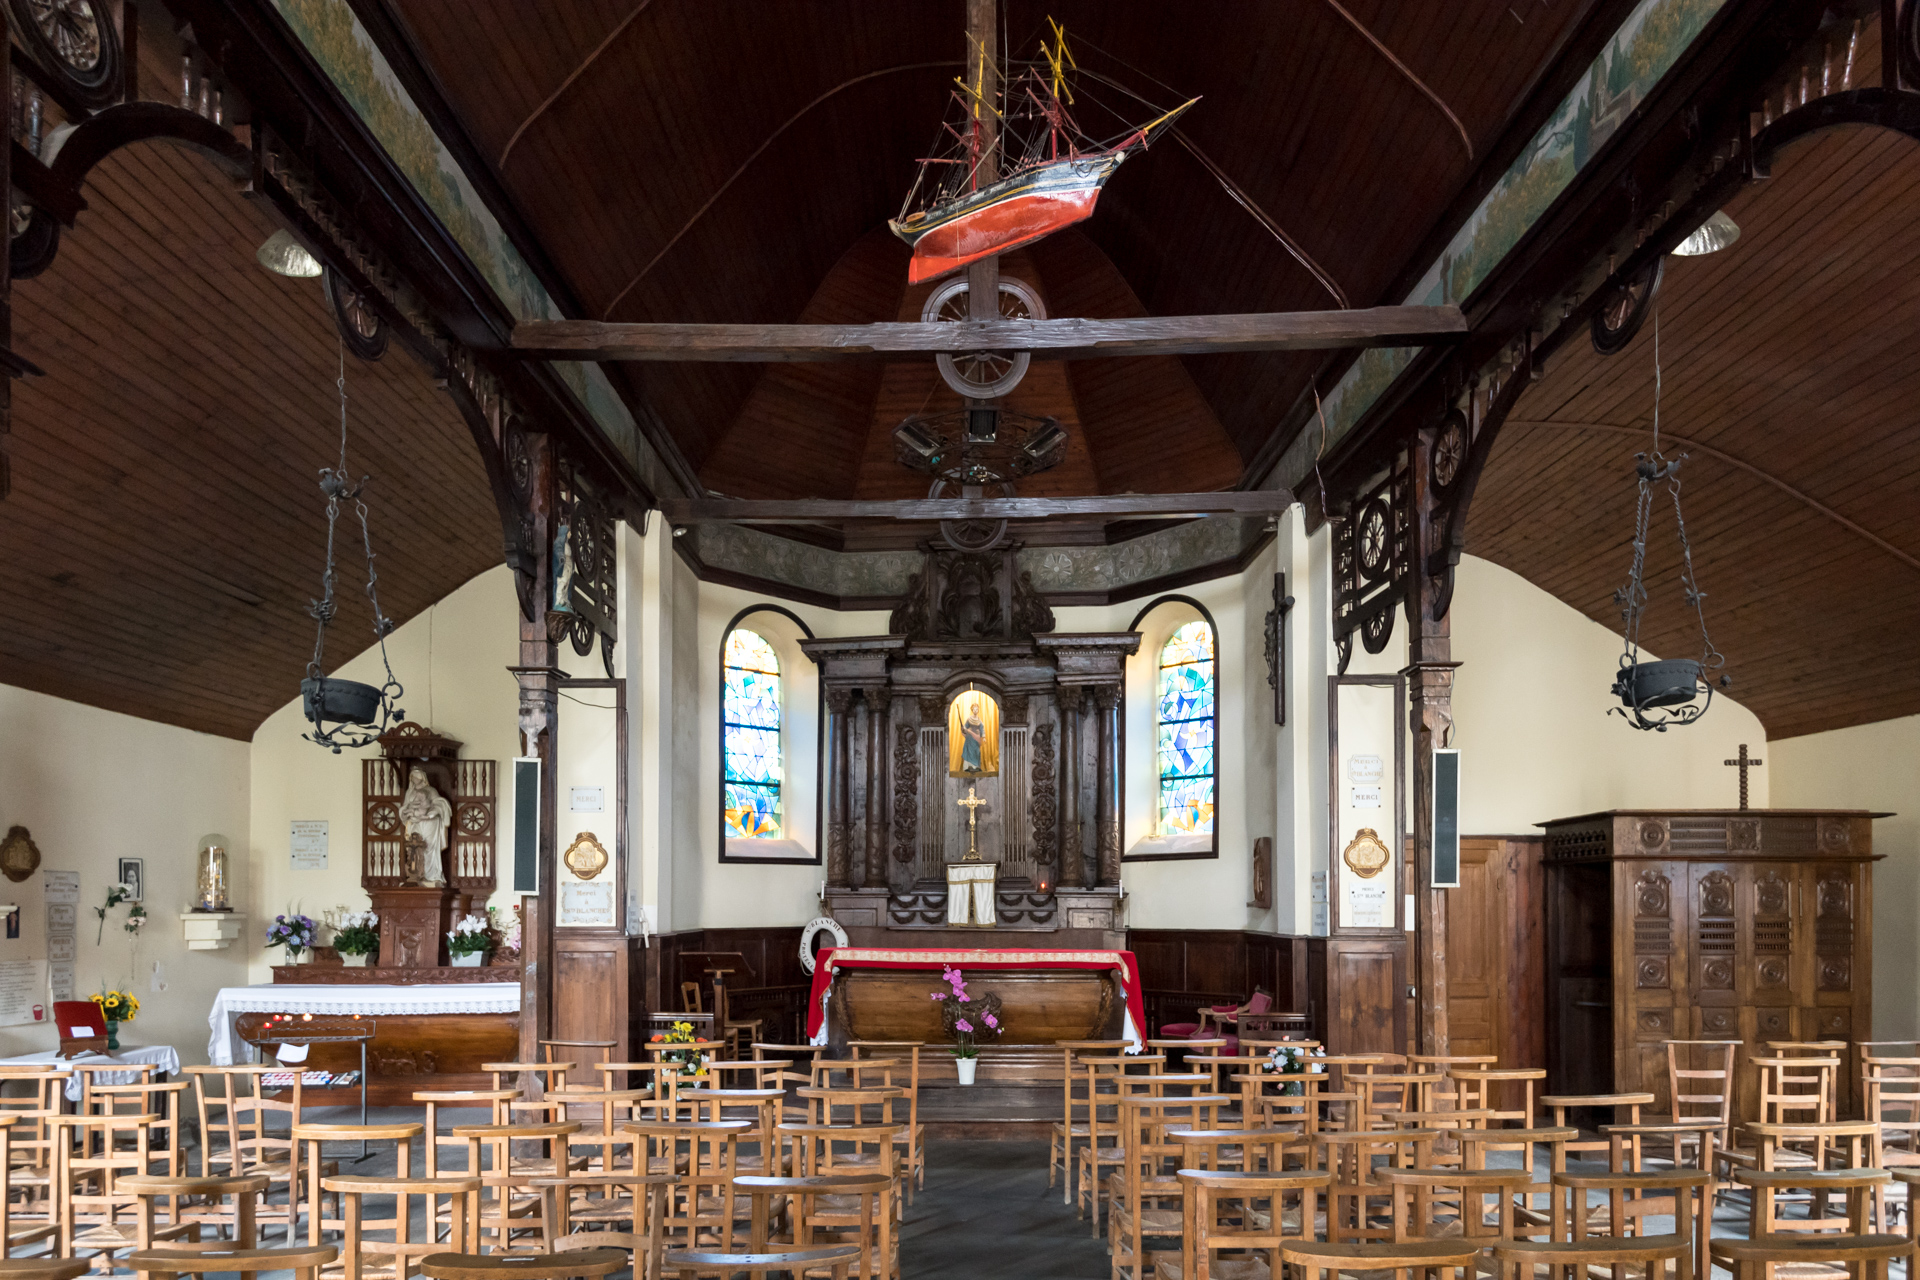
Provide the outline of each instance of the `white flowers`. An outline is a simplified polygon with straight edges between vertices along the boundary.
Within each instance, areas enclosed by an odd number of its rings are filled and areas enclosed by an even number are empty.
[[[487,933],[489,926],[487,919],[483,916],[475,914],[469,914],[457,921],[449,934],[449,939],[464,935],[483,934]]]
[[[379,920],[378,914],[371,910],[357,912],[347,912],[340,914],[332,923],[336,930],[367,928],[377,927]]]

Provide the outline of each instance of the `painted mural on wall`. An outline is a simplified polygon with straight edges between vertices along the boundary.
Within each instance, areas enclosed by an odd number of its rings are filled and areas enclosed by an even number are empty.
[[[1725,0],[1641,0],[1590,68],[1584,80],[1569,93],[1403,301],[1414,306],[1459,303],[1484,281],[1679,58],[1723,4]],[[1340,440],[1411,362],[1418,348],[1367,349],[1325,398],[1326,447]],[[1297,489],[1323,444],[1317,427],[1310,427],[1291,447],[1269,482]]]

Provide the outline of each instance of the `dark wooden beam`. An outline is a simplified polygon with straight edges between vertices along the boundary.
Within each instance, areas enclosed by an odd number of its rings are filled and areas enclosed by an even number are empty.
[[[1192,494],[1133,494],[1092,497],[968,498],[852,501],[812,499],[779,500],[661,499],[658,507],[664,519],[675,526],[708,523],[808,523],[862,519],[892,519],[910,521],[1033,519],[1067,516],[1140,517],[1262,516],[1282,513],[1295,501],[1290,491],[1269,489]]]
[[[557,359],[748,362],[799,362],[960,354],[977,350],[1024,351],[1049,359],[1423,345],[1456,341],[1467,335],[1467,324],[1457,306],[1402,306],[1347,310],[1096,320],[1071,318],[1034,321],[901,322],[854,325],[631,324],[565,320],[524,322],[514,326],[514,353],[530,358]]]

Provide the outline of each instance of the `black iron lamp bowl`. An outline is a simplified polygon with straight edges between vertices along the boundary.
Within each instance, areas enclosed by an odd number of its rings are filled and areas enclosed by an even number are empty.
[[[327,722],[361,725],[376,725],[380,722],[381,690],[369,684],[333,678],[310,678],[302,679],[301,688],[303,706],[307,719],[317,727]]]
[[[1703,668],[1697,660],[1683,659],[1638,663],[1619,671],[1612,689],[1627,708],[1648,709],[1680,706],[1695,700]]]

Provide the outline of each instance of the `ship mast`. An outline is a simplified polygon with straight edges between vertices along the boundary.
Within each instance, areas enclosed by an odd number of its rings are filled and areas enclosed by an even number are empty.
[[[972,91],[973,180],[975,189],[999,179],[999,119],[994,106],[999,100],[999,68],[995,53],[998,43],[997,20],[997,0],[967,0],[967,82]],[[990,255],[968,266],[969,319],[977,320],[999,320],[999,255]]]

